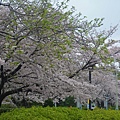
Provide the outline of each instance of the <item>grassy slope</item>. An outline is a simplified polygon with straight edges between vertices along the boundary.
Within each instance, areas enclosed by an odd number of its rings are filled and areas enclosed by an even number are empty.
[[[33,107],[31,108],[26,108],[14,109],[13,111],[1,114],[0,116],[0,120],[120,120],[120,111],[110,110],[96,110],[92,111],[84,110],[80,110],[76,108],[61,108],[63,107],[59,108],[60,107],[56,108],[52,107],[54,108],[46,107],[47,108],[38,107]]]

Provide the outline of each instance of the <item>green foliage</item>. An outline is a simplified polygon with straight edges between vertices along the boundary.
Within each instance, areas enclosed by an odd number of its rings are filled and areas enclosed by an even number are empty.
[[[75,20],[71,18],[71,17],[74,12],[73,9],[69,10],[67,10],[64,14],[63,10],[67,8],[67,4],[68,0],[61,2],[56,4],[56,8],[54,5],[53,6],[49,0],[31,0],[33,1],[26,0],[28,1],[19,0],[13,1],[15,0],[11,0],[11,7],[16,10],[18,10],[14,8],[20,8],[22,12],[19,11],[19,12],[12,10],[10,12],[10,23],[5,32],[8,33],[5,37],[9,44],[7,47],[9,48],[8,52],[6,55],[7,59],[9,59],[15,54],[23,54],[23,56],[25,52],[21,49],[19,51],[18,46],[22,46],[19,41],[28,40],[31,35],[35,46],[35,43],[37,47],[43,47],[40,49],[48,49],[43,53],[46,54],[49,52],[54,53],[55,56],[60,59],[65,52],[67,52],[66,48],[66,44],[68,46],[70,46],[70,40],[67,39],[70,37],[70,34],[69,37],[65,34],[68,32],[64,28],[66,24],[66,29],[70,28],[68,27],[73,27],[72,22]],[[48,45],[50,41],[56,41],[59,43],[55,45],[55,46],[55,50],[54,48],[54,46],[50,46],[51,44],[48,47]],[[24,34],[21,35],[21,32],[19,29],[24,31],[22,31]],[[17,47],[13,49],[12,45],[16,46]],[[22,26],[24,26],[26,27],[22,29]],[[37,39],[41,40],[40,41],[39,43]],[[19,27],[21,28],[17,29],[15,29]],[[64,24],[63,21],[66,21]],[[52,50],[51,49],[54,49],[52,52]],[[13,33],[15,34],[10,34]]]
[[[119,81],[120,79],[120,72],[119,71],[117,76]]]
[[[114,68],[112,71],[114,76],[117,74],[117,79],[120,80],[120,70],[119,72],[118,70],[116,74],[116,70]]]
[[[14,108],[14,106],[10,104],[2,104],[0,108]]]
[[[54,105],[53,100],[51,98],[47,98],[49,99],[45,100],[44,105],[44,107],[48,107],[46,106],[53,107]]]
[[[2,113],[0,117],[0,120],[32,120],[30,119],[37,120],[119,120],[120,116],[120,112],[119,111],[111,110],[103,110],[99,109],[91,111],[87,110],[80,110],[76,108],[72,107],[74,108],[65,107],[67,108],[61,107],[56,107],[58,108],[52,107],[53,108],[48,107],[42,108],[44,107],[34,107],[30,108],[25,108],[15,109],[11,111],[6,113]]]
[[[34,106],[43,106],[43,104],[39,102],[33,101],[29,101],[29,100],[24,98],[21,100],[17,100],[13,98],[12,99],[13,103],[18,107],[24,107],[28,108]]]
[[[60,100],[59,101],[58,106],[69,107],[75,107],[76,105],[76,104],[75,100],[73,96],[68,96],[70,97],[66,97],[64,101]]]
[[[0,114],[7,112],[9,112],[14,109],[12,108],[0,108]]]
[[[2,104],[0,108],[0,114],[3,113],[11,111],[16,107],[10,104]]]
[[[70,106],[75,107],[76,105],[76,104],[75,100],[73,96],[68,96],[70,97],[65,98],[64,104],[66,104],[64,105],[69,107]]]

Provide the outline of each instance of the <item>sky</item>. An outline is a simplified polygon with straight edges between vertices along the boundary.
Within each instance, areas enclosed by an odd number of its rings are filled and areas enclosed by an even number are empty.
[[[87,16],[88,21],[89,20],[93,20],[95,18],[104,18],[103,25],[101,29],[106,29],[106,30],[110,29],[110,26],[114,26],[118,24],[118,29],[111,38],[113,39],[120,40],[120,0],[70,0],[69,5],[69,7],[74,6],[75,6],[77,14],[79,12],[81,12],[83,16]]]

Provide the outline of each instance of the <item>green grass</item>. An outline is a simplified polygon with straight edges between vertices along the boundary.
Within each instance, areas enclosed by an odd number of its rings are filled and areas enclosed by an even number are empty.
[[[120,111],[110,110],[95,110],[91,111],[87,110],[80,110],[76,108],[58,107],[57,108],[53,107],[44,107],[46,108],[40,107],[33,107],[31,108],[16,108],[13,110],[9,112],[3,113],[0,115],[0,120],[120,120]]]

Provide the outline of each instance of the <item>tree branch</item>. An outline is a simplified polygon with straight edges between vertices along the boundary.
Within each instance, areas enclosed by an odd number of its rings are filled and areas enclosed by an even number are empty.
[[[7,96],[11,95],[15,93],[22,92],[22,89],[25,88],[29,87],[29,85],[27,85],[25,86],[11,90],[4,93],[0,95],[0,101],[1,101]]]
[[[1,3],[0,1],[0,5],[6,6],[10,6],[10,3]]]
[[[95,53],[94,53],[87,63],[81,68],[75,72],[75,73],[70,76],[69,77],[69,78],[73,78],[75,76],[82,70],[84,70],[90,67],[96,66],[94,65],[98,63],[97,62],[96,60],[94,61],[92,61],[93,57]]]
[[[5,83],[6,82],[8,78],[9,78],[14,75],[21,69],[22,65],[23,64],[19,64],[17,67],[6,76],[4,78]]]

